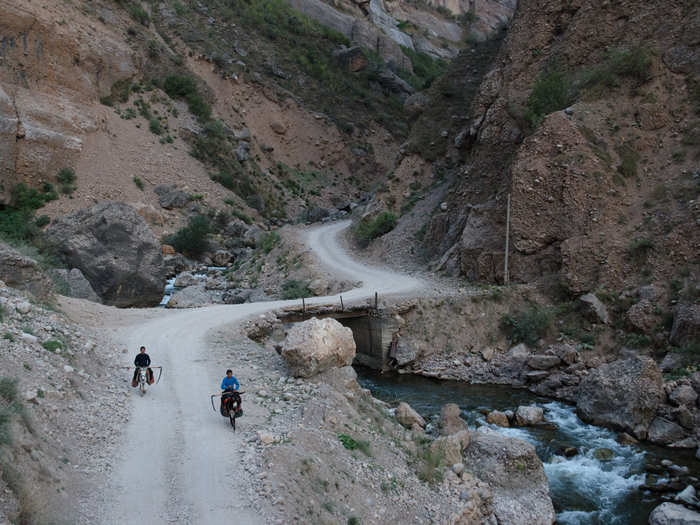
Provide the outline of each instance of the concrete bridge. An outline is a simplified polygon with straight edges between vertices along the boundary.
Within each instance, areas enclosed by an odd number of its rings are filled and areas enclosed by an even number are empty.
[[[379,370],[387,369],[392,357],[392,350],[396,340],[394,334],[398,331],[399,327],[394,317],[379,305],[376,294],[374,300],[364,305],[344,305],[342,299],[336,304],[321,304],[307,305],[303,302],[297,306],[287,307],[276,312],[277,316],[283,323],[287,324],[305,321],[313,317],[320,319],[331,317],[352,330],[357,350],[355,363]]]

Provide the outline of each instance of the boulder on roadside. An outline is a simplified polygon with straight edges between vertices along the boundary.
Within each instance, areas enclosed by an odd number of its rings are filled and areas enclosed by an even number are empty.
[[[255,341],[260,342],[272,334],[275,328],[280,322],[278,318],[273,313],[268,312],[250,320],[246,323],[245,330],[247,337]]]
[[[165,273],[160,242],[145,221],[132,206],[119,202],[107,201],[54,220],[45,232],[47,240],[56,250],[58,254],[69,267],[80,269],[95,291],[106,304],[122,307],[151,306],[159,304],[162,297]]]
[[[403,426],[411,430],[415,426],[426,428],[426,421],[407,403],[401,402],[396,409],[395,415],[398,422]]]
[[[351,365],[356,353],[356,346],[351,329],[343,326],[336,320],[331,318],[321,319],[313,318],[304,322],[295,324],[289,331],[283,345],[281,354],[287,363],[291,373],[296,377],[311,377],[332,367],[342,367]]]
[[[689,509],[679,504],[665,502],[655,508],[651,513],[648,520],[649,525],[700,525],[700,513]]]
[[[491,424],[506,428],[510,426],[509,420],[506,413],[496,410],[490,412],[486,417],[486,421]]]
[[[544,421],[544,412],[542,407],[532,406],[519,406],[515,414],[515,422],[517,426],[530,426],[535,425]]]
[[[551,525],[555,518],[554,509],[549,493],[549,486],[542,463],[537,456],[534,446],[520,439],[508,438],[492,430],[487,431],[479,430],[470,434],[470,444],[464,452],[464,464],[482,481],[488,483],[493,493],[493,509],[499,523],[514,525]]]
[[[14,248],[4,243],[0,242],[0,278],[7,286],[27,291],[40,298],[45,297],[53,292],[53,284],[49,278],[44,274],[38,262],[31,258],[24,255]]]
[[[173,309],[174,308],[188,308],[199,307],[212,304],[212,298],[202,284],[197,284],[199,285],[188,286],[182,289],[176,290],[172,295],[165,308]]]
[[[444,405],[441,409],[439,424],[440,434],[446,436],[454,434],[468,428],[466,421],[461,418],[461,409],[457,404],[449,403]]]
[[[676,308],[670,336],[670,342],[675,345],[682,346],[691,342],[700,340],[700,303],[692,304],[679,304]]]
[[[633,434],[637,438],[645,438],[645,434],[656,413],[656,409],[664,398],[663,379],[657,365],[651,358],[637,356],[602,365],[585,376],[579,385],[577,397],[577,414],[585,421],[598,425],[607,426]]]
[[[591,321],[596,322],[600,322],[604,324],[609,324],[609,318],[605,305],[599,300],[595,294],[587,293],[580,297],[579,300],[584,307],[584,312]]]

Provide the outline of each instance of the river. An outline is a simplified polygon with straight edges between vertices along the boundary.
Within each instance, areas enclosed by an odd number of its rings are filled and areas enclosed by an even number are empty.
[[[535,395],[525,390],[499,385],[472,385],[455,381],[439,380],[418,376],[391,374],[381,375],[374,371],[358,367],[358,380],[363,387],[370,389],[375,397],[390,403],[404,401],[408,403],[429,421],[435,420],[443,404],[457,402],[471,428],[487,425],[507,436],[520,438],[533,444],[543,464],[550,486],[550,492],[557,514],[557,523],[568,525],[591,525],[638,524],[647,523],[649,512],[662,501],[660,493],[639,489],[646,479],[646,464],[659,464],[662,458],[671,460],[674,464],[689,467],[690,475],[697,477],[700,471],[694,452],[666,449],[645,445],[625,446],[616,442],[616,432],[584,423],[576,416],[575,407]],[[546,421],[556,424],[556,428],[503,428],[487,424],[482,411],[501,410],[515,410],[518,406],[533,404],[543,407]],[[593,456],[596,449],[610,449],[614,454],[610,461],[602,461]],[[579,454],[571,458],[565,458],[560,452],[567,447],[577,447]]]

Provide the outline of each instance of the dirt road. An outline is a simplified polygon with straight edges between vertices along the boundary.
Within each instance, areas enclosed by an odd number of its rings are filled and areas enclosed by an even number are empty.
[[[131,365],[139,345],[146,345],[155,365],[164,366],[163,379],[141,398],[134,389],[130,418],[125,431],[113,476],[103,497],[106,503],[99,521],[109,525],[138,523],[161,524],[171,523],[184,524],[265,523],[253,501],[236,498],[236,486],[246,483],[245,472],[240,472],[234,460],[242,438],[223,423],[223,418],[212,413],[209,396],[217,391],[226,366],[238,369],[245,364],[225,362],[207,348],[205,335],[215,327],[235,322],[296,301],[269,302],[208,307],[183,311],[162,310],[148,321],[123,328],[119,335],[120,342],[131,351],[124,356],[124,366]],[[383,269],[368,267],[352,259],[338,241],[338,234],[350,224],[346,221],[314,228],[305,235],[305,240],[322,266],[339,277],[362,282],[362,286],[342,295],[345,301],[363,300],[378,291],[381,295],[409,293],[423,287],[419,280]],[[262,411],[251,402],[245,403],[245,424],[265,426]],[[327,302],[329,298],[314,298],[309,302]]]

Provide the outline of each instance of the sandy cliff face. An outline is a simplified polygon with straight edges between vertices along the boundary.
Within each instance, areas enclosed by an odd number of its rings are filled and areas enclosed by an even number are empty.
[[[97,129],[100,124],[100,111],[96,105],[101,95],[108,94],[113,82],[134,75],[136,66],[129,46],[107,25],[97,28],[94,21],[66,4],[50,2],[41,7],[29,5],[4,5],[0,28],[0,148],[3,154],[0,163],[0,202],[7,201],[9,191],[14,184],[32,179],[46,180],[60,169],[74,164],[82,149],[85,134]],[[105,16],[116,16],[105,11]]]

